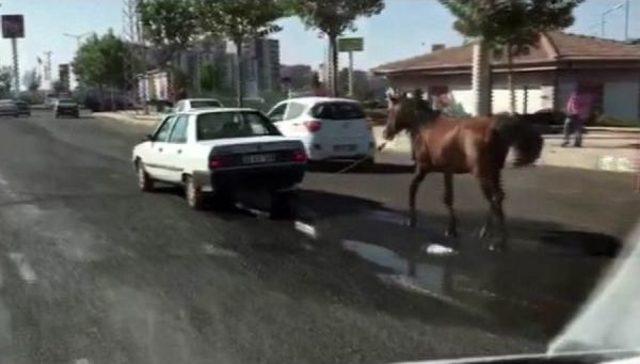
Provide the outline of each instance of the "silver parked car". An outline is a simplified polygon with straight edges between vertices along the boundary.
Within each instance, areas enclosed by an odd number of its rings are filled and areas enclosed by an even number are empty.
[[[18,107],[14,101],[12,100],[6,99],[4,100],[0,100],[0,115],[5,116],[11,116],[18,117],[19,115],[19,111]]]

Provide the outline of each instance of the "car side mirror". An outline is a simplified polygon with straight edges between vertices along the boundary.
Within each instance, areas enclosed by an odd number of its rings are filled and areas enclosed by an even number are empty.
[[[283,115],[274,115],[270,117],[270,120],[275,123],[278,122],[279,122],[283,120]]]
[[[154,138],[152,134],[148,134],[144,136],[143,141],[154,141]]]

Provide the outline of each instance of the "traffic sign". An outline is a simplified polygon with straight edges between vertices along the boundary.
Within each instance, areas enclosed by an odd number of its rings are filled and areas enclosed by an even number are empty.
[[[2,15],[2,28],[3,38],[24,38],[24,20],[23,15]]]
[[[338,38],[338,48],[340,52],[359,52],[364,50],[364,40],[360,36],[356,38]]]

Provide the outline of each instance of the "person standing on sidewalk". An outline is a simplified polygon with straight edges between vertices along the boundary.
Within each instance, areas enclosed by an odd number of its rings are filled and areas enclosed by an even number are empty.
[[[585,125],[590,116],[593,102],[593,96],[583,88],[577,87],[575,91],[570,96],[566,107],[567,117],[564,124],[564,141],[561,147],[565,147],[569,145],[571,134],[575,132],[575,138],[574,147],[582,147],[582,138]]]

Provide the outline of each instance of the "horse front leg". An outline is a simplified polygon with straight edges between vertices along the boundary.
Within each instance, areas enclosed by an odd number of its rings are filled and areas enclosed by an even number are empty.
[[[417,168],[416,172],[410,186],[409,193],[409,209],[410,207],[409,216],[409,226],[413,228],[416,226],[417,219],[416,212],[416,195],[419,187],[421,183],[424,179],[427,173],[427,171],[421,168]]]
[[[444,197],[444,203],[447,208],[449,216],[449,220],[447,229],[444,234],[448,237],[457,237],[457,221],[454,210],[453,205],[454,198],[453,181],[453,173],[444,173],[445,190]]]

